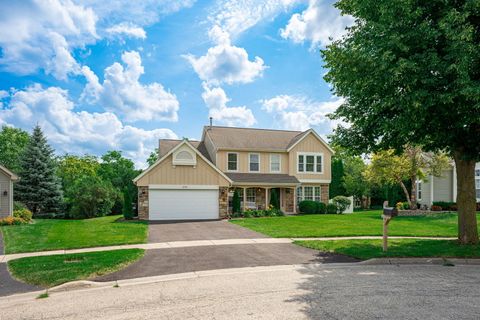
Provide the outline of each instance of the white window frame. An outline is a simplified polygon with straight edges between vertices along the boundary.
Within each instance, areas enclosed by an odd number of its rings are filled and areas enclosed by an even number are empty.
[[[310,152],[297,152],[297,174],[323,174],[324,172],[324,164],[325,166],[324,159],[324,154],[322,153]],[[314,162],[313,166],[314,171],[307,171],[307,156],[313,156],[314,158]],[[303,171],[299,171],[300,156],[303,156],[304,161],[303,162]],[[317,161],[317,157],[321,157],[321,171],[317,171],[318,162]]]
[[[422,195],[423,191],[422,187],[423,189],[422,181],[417,181],[417,200],[422,200]]]
[[[249,153],[248,156],[248,172],[259,173],[260,173],[261,169],[261,158],[260,153]],[[251,156],[253,155],[257,155],[258,159],[258,170],[251,170]]]
[[[273,173],[280,173],[281,171],[281,155],[279,154],[272,153],[274,154],[270,154],[270,172]],[[278,170],[272,170],[272,166],[273,162],[272,161],[272,157],[275,157],[273,156],[278,156]]]
[[[308,185],[306,186],[301,186],[297,187],[296,192],[297,192],[295,196],[297,197],[297,204],[301,201],[306,200],[310,200],[314,201],[321,202],[321,193],[322,189],[321,186],[317,185]],[[305,194],[306,194],[305,189],[306,188],[312,188],[312,199],[306,199]],[[318,197],[317,194],[317,190],[318,192]]]
[[[226,171],[229,172],[238,172],[239,170],[239,153],[235,152],[229,152],[227,153],[226,162]],[[236,170],[230,170],[229,167],[229,155],[231,154],[235,154],[236,156]]]
[[[256,189],[254,188],[247,188],[245,192],[246,192],[246,196],[245,197],[247,202],[251,202],[256,203]],[[249,195],[249,191],[252,190],[253,192],[253,196],[252,195]],[[252,197],[253,197],[253,201],[252,202]]]

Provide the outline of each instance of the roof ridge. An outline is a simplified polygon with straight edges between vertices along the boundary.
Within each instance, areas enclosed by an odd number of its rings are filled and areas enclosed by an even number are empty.
[[[306,131],[292,130],[278,129],[260,128],[239,127],[226,126],[211,126],[211,128],[218,128],[233,129],[252,130],[272,131],[293,132],[300,133],[302,133]],[[209,124],[203,127],[209,129],[210,128]]]

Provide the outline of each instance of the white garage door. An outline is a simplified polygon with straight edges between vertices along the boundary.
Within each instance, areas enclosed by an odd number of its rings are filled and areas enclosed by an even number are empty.
[[[218,189],[149,189],[149,220],[186,220],[209,219],[219,219],[218,193]]]

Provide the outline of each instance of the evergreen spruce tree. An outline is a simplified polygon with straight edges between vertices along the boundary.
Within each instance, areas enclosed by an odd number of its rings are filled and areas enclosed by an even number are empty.
[[[280,209],[280,204],[278,192],[278,189],[273,189],[271,190],[270,205],[271,205],[276,209]]]
[[[41,130],[40,126],[36,125],[27,145],[21,157],[21,164],[20,179],[16,186],[15,195],[17,200],[23,202],[34,215],[57,213],[61,211],[63,204],[63,196],[60,181],[56,173],[56,164],[54,159],[53,150],[48,144]]]
[[[238,190],[235,189],[234,192],[232,201],[233,213],[240,213],[241,211],[241,203],[239,195]]]

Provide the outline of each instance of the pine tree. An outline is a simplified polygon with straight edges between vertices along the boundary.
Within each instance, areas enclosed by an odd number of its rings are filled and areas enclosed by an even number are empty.
[[[278,189],[273,189],[271,190],[270,205],[271,205],[276,209],[280,209],[280,204],[278,192]]]
[[[60,181],[56,173],[56,164],[54,158],[53,149],[48,145],[47,141],[42,132],[40,126],[36,125],[27,145],[21,157],[21,164],[20,179],[16,186],[15,195],[17,199],[25,204],[34,215],[55,213],[59,213],[63,205],[63,196]]]
[[[235,189],[233,196],[232,203],[233,214],[234,213],[240,213],[241,211],[241,203],[239,195],[238,190]]]

